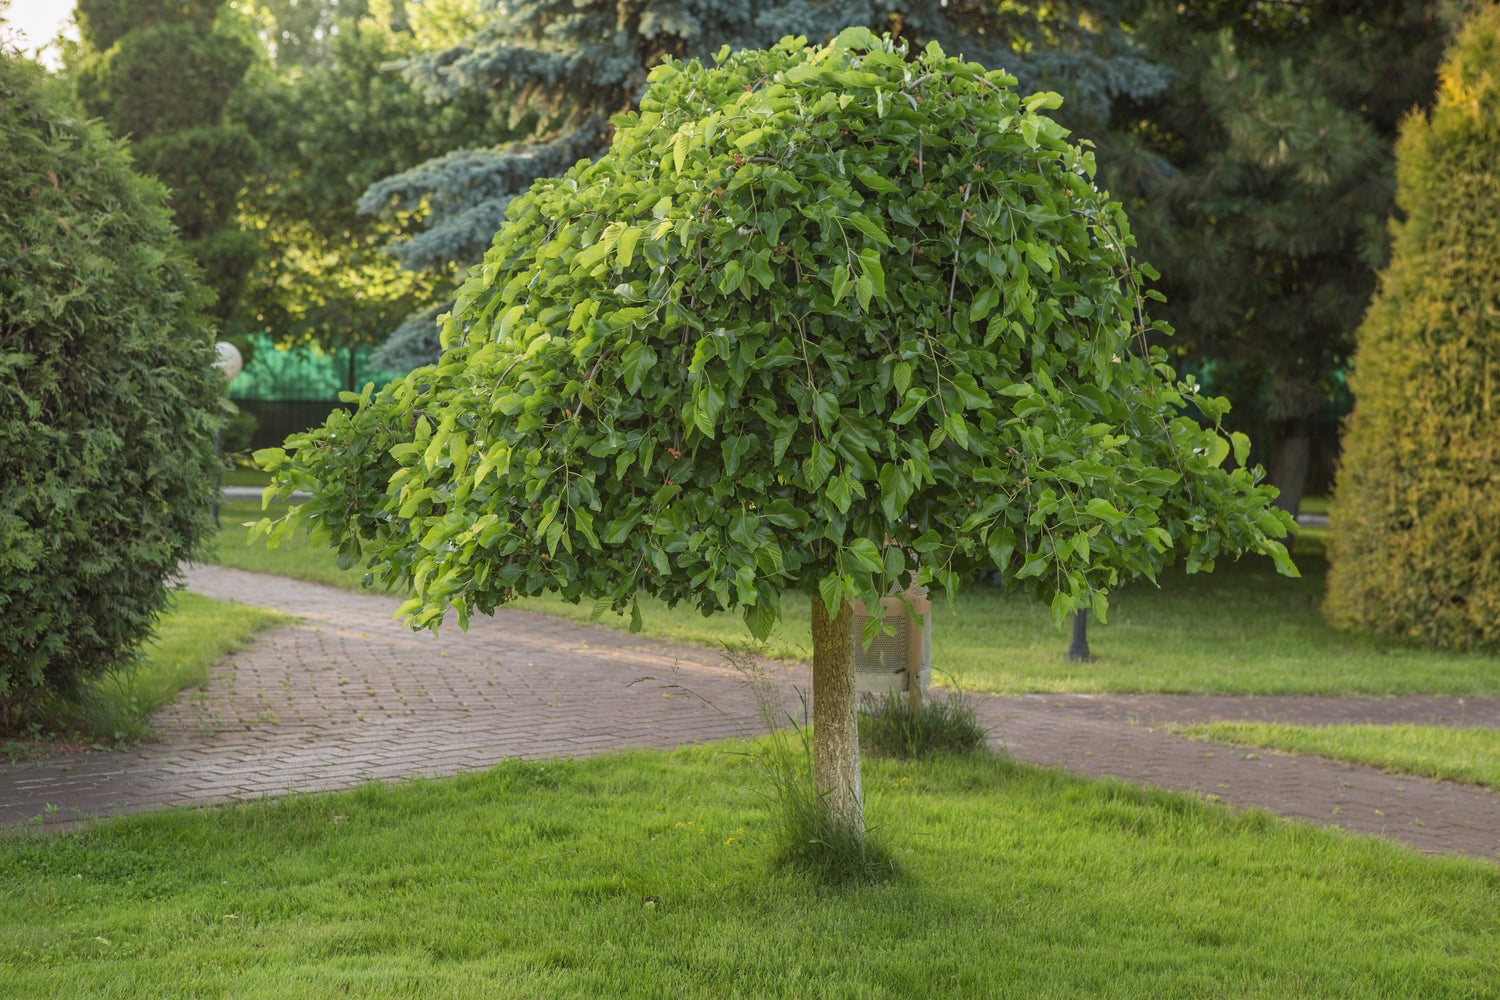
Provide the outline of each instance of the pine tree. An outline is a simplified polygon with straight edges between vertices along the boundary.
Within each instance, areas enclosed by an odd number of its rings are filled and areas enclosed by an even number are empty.
[[[539,177],[552,176],[606,149],[611,133],[610,116],[635,106],[645,86],[647,73],[667,56],[711,61],[721,48],[766,47],[789,35],[824,41],[851,24],[891,31],[918,51],[930,41],[985,66],[1015,73],[1024,91],[1053,90],[1067,95],[1066,123],[1102,121],[1118,99],[1145,100],[1164,88],[1170,74],[1147,60],[1118,26],[1117,3],[1107,0],[998,5],[988,0],[919,0],[890,7],[857,0],[760,0],[754,3],[684,4],[677,0],[587,0],[496,0],[484,28],[463,43],[409,61],[405,72],[435,101],[475,92],[489,93],[509,110],[512,124],[529,126],[530,134],[518,142],[453,151],[372,185],[359,202],[363,212],[387,212],[423,205],[430,211],[428,229],[393,249],[406,266],[421,269],[478,262],[499,228],[509,202]],[[385,360],[433,360],[438,348],[432,314],[409,321],[381,353]]]
[[[1489,6],[1464,27],[1443,66],[1436,107],[1430,115],[1414,114],[1404,122],[1397,150],[1399,208],[1406,219],[1392,223],[1394,254],[1358,335],[1351,385],[1356,395],[1331,512],[1335,540],[1325,612],[1336,625],[1453,649],[1500,649],[1500,324],[1500,7]]]
[[[1285,509],[1296,512],[1308,473],[1310,440],[1322,402],[1336,385],[1386,251],[1385,227],[1394,188],[1392,150],[1398,124],[1410,107],[1429,99],[1446,29],[1436,2],[1416,0],[1374,5],[1325,0],[1283,5],[1144,1],[1132,17],[1140,44],[1175,72],[1173,84],[1152,101],[1130,107],[1114,124],[1134,138],[1134,156],[1117,142],[1102,169],[1107,183],[1131,208],[1143,255],[1161,269],[1166,302],[1160,311],[1178,331],[1173,348],[1183,360],[1213,365],[1217,383],[1234,399],[1241,428],[1248,418],[1272,447],[1267,463]]]
[[[207,284],[219,294],[215,312],[222,322],[232,314],[257,251],[256,238],[236,224],[237,203],[246,175],[256,159],[256,146],[246,126],[226,120],[226,108],[254,59],[254,47],[247,38],[217,22],[224,0],[79,0],[77,14],[82,40],[74,68],[80,101],[88,114],[103,120],[116,135],[130,139],[137,168],[162,180],[172,190],[170,206],[188,253],[198,262]]]

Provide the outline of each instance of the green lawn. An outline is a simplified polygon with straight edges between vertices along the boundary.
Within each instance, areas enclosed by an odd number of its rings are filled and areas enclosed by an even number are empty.
[[[1141,582],[1113,595],[1109,624],[1089,624],[1094,662],[1076,665],[1061,658],[1069,638],[1052,627],[1045,606],[982,584],[960,594],[956,613],[939,600],[934,617],[934,665],[943,681],[977,691],[1091,691],[1354,695],[1413,693],[1488,695],[1500,693],[1500,657],[1453,654],[1385,646],[1330,629],[1319,614],[1327,568],[1322,546],[1327,532],[1308,530],[1298,539],[1296,557],[1304,577],[1295,581],[1276,575],[1265,559],[1220,565],[1215,573],[1189,576],[1175,569],[1164,576],[1160,589]],[[338,571],[331,550],[313,546],[305,537],[289,540],[276,550],[246,545],[242,523],[260,517],[258,500],[226,503],[217,561],[227,565],[358,589],[361,570]],[[705,619],[686,606],[670,610],[655,601],[642,602],[648,637],[712,643],[747,639],[742,620],[732,614]],[[767,647],[773,655],[808,658],[810,614],[805,597],[790,594],[783,601],[784,617]],[[516,602],[516,607],[587,621],[592,608],[544,598]],[[626,619],[607,614],[603,624],[624,628]]]
[[[221,482],[226,486],[250,486],[262,488],[270,483],[271,479],[270,474],[257,468],[241,466],[237,466],[224,471]]]
[[[1458,729],[1410,725],[1304,726],[1278,724],[1233,722],[1169,727],[1174,731],[1197,739],[1257,746],[1375,766],[1394,772],[1479,784],[1500,791],[1500,731],[1483,728]]]
[[[0,840],[0,995],[34,997],[236,996],[466,997],[1154,997],[1491,997],[1500,978],[1500,868],[1474,861],[1424,857],[1388,842],[1222,810],[1184,797],[1033,769],[991,757],[866,762],[871,821],[904,870],[894,882],[834,891],[767,864],[770,814],[746,758],[727,746],[506,766],[484,774],[218,809],[125,817],[70,835],[22,835]]]

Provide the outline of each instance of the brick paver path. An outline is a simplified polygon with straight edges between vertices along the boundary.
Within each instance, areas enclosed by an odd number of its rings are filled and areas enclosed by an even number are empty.
[[[666,748],[760,731],[753,690],[711,648],[647,642],[616,630],[507,610],[473,621],[467,635],[451,625],[438,636],[410,633],[392,618],[398,600],[217,567],[194,567],[187,576],[190,590],[294,613],[299,623],[272,630],[222,664],[206,691],[186,694],[153,720],[164,740],[123,753],[88,752],[7,767],[0,777],[0,824],[33,820],[61,824],[97,815],[353,786],[364,780],[444,775],[488,767],[507,757],[582,756],[623,747]],[[1500,699],[1395,698],[1373,699],[1028,695],[976,698],[997,745],[1026,761],[1211,796],[1235,808],[1259,808],[1320,823],[1391,836],[1423,850],[1500,858],[1500,796],[1472,786],[1396,776],[1304,757],[1192,742],[1159,730],[1154,722],[1247,718],[1324,722],[1413,722],[1438,725],[1500,725]],[[788,706],[798,704],[791,692],[810,686],[805,666],[773,663],[766,668]]]

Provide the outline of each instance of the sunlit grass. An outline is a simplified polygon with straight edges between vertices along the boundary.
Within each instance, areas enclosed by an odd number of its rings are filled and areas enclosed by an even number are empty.
[[[988,756],[866,761],[870,821],[899,855],[899,879],[838,890],[770,864],[772,818],[752,760],[723,745],[660,754],[640,752],[582,761],[507,764],[485,774],[218,809],[126,817],[69,835],[26,835],[0,840],[0,995],[31,998],[159,995],[259,997],[913,997],[1391,998],[1488,996],[1499,979],[1500,868],[1474,861],[1427,858],[1389,842],[1223,810],[1185,797],[1037,770]]]
[[[1500,790],[1500,731],[1483,728],[1451,728],[1408,725],[1310,726],[1263,723],[1225,722],[1208,724],[1171,726],[1172,731],[1205,741],[1251,745],[1375,766],[1389,771],[1448,780],[1469,782]]]
[[[959,594],[953,610],[943,598],[934,602],[933,660],[939,681],[983,692],[1178,692],[1183,693],[1365,695],[1409,693],[1484,695],[1500,693],[1500,656],[1454,654],[1390,646],[1331,629],[1319,613],[1328,569],[1322,546],[1328,532],[1306,528],[1295,543],[1301,580],[1277,576],[1267,559],[1220,564],[1214,573],[1189,576],[1177,569],[1164,574],[1160,588],[1140,582],[1112,594],[1108,625],[1090,621],[1091,663],[1064,661],[1069,637],[1052,626],[1047,608],[1022,596],[977,583]],[[226,565],[301,578],[358,591],[362,570],[338,571],[332,550],[313,546],[305,536],[287,540],[276,551],[245,544],[246,531],[236,523],[261,517],[258,500],[227,503],[217,561]],[[726,614],[705,619],[693,608],[642,600],[646,639],[713,644],[745,642],[749,635],[739,615]],[[803,594],[786,594],[782,601],[782,618],[764,649],[771,656],[810,659],[810,608]],[[587,622],[593,607],[545,597],[518,601],[511,606]],[[601,624],[625,629],[629,619],[606,613]]]

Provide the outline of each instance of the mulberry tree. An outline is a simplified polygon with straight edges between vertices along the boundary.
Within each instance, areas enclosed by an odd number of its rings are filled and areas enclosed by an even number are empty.
[[[951,594],[981,569],[1048,599],[1057,619],[1083,607],[1105,616],[1109,589],[1129,577],[1153,577],[1178,552],[1200,570],[1222,555],[1261,551],[1295,573],[1280,542],[1290,523],[1252,471],[1223,464],[1250,444],[1211,429],[1226,407],[1176,382],[1159,351],[1140,348],[1148,322],[1123,214],[1091,185],[1092,162],[1047,115],[1058,95],[1016,96],[1013,77],[947,56],[935,43],[911,60],[900,43],[856,27],[819,49],[789,37],[771,49],[723,53],[717,69],[669,60],[653,72],[639,111],[617,117],[610,151],[518,197],[484,262],[458,294],[439,364],[415,371],[282,450],[262,452],[282,493],[305,487],[315,496],[268,530],[278,539],[300,521],[384,581],[411,589],[403,610],[418,629],[546,591],[628,610],[642,592],[712,613],[739,610],[757,636],[771,630],[784,591],[808,593],[813,607],[814,779],[829,820],[847,833],[863,831],[853,684],[851,598],[872,604],[894,589],[930,584]]]
[[[484,26],[463,41],[408,60],[405,73],[433,101],[448,101],[478,94],[490,95],[524,134],[513,142],[509,135],[451,151],[374,183],[360,200],[361,211],[387,213],[424,208],[427,228],[391,248],[406,267],[425,270],[472,265],[485,253],[511,199],[527,190],[535,178],[560,174],[581,158],[597,156],[610,146],[612,116],[635,107],[651,69],[665,59],[708,58],[722,47],[760,49],[790,35],[825,41],[848,24],[890,29],[915,49],[933,41],[972,60],[1017,74],[1027,88],[1061,90],[1075,120],[1101,122],[1118,100],[1141,101],[1163,90],[1170,73],[1144,56],[1120,25],[1117,0],[1066,0],[1042,4],[917,0],[882,6],[859,0],[756,0],[746,3],[681,3],[676,0],[488,0]],[[381,357],[392,369],[416,357],[430,362],[437,354],[436,315],[447,306],[414,316],[395,334]]]

